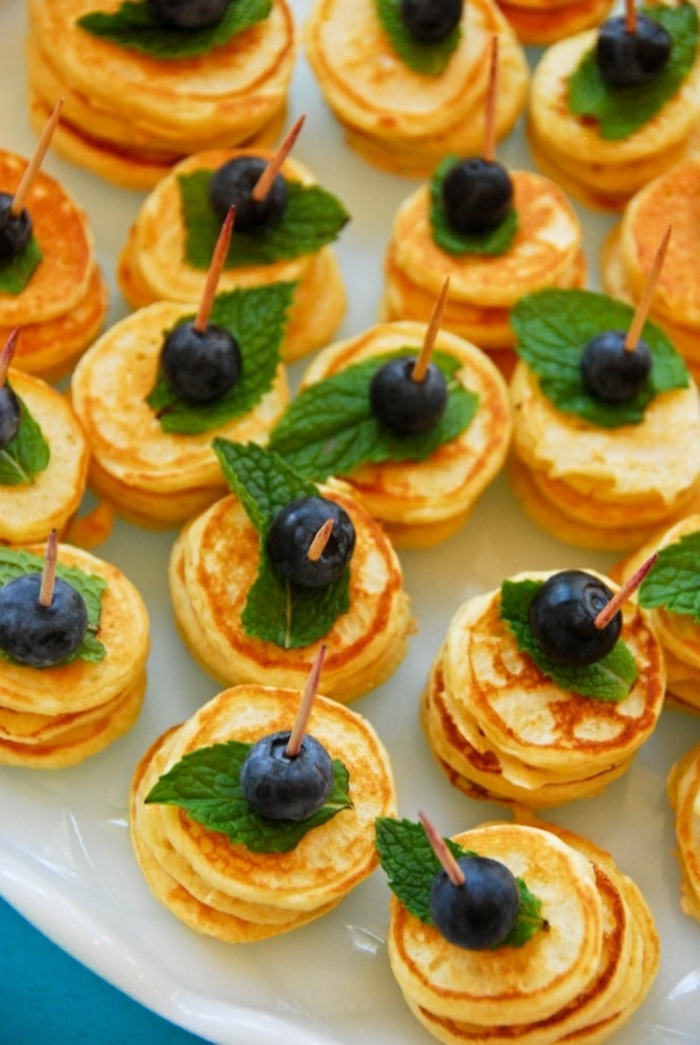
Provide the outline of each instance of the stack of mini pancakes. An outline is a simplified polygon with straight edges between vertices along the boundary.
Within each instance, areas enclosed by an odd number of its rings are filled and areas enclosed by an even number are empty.
[[[527,45],[544,45],[552,43],[599,24],[607,15],[612,5],[612,0],[540,0],[497,0],[499,6],[521,42]]]
[[[515,638],[499,614],[500,590],[470,599],[457,612],[449,625],[446,639],[435,660],[422,701],[422,724],[432,751],[451,783],[473,797],[521,804],[536,809],[599,793],[627,769],[636,750],[652,732],[662,709],[666,677],[662,651],[646,612],[629,603],[624,606],[622,639],[633,654],[640,674],[627,697],[618,703],[585,697],[559,687],[538,668],[528,653],[519,651]],[[513,580],[546,580],[550,573],[518,574]]]
[[[642,188],[630,201],[618,226],[612,231],[604,249],[602,260],[602,279],[607,292],[635,304],[639,300],[654,256],[668,225],[672,221],[673,231],[650,305],[649,316],[666,331],[697,380],[700,376],[700,295],[695,277],[700,259],[700,243],[697,232],[700,215],[700,159],[689,159],[674,166]]]
[[[73,765],[100,751],[132,727],[140,711],[146,686],[146,663],[149,647],[149,622],[144,604],[136,589],[119,569],[85,552],[69,545],[58,545],[58,564],[77,568],[106,582],[97,633],[106,650],[104,658],[96,662],[80,659],[46,668],[36,668],[19,664],[3,657],[0,661],[0,763],[42,769],[55,769]],[[29,549],[37,554],[37,569],[41,572],[43,549]]]
[[[652,916],[637,886],[617,869],[610,855],[573,833],[518,824],[490,824],[456,835],[453,840],[466,849],[504,863],[542,903],[541,913],[549,925],[521,947],[502,946],[491,950],[468,951],[448,943],[435,928],[420,921],[392,897],[388,947],[391,966],[411,1010],[434,1036],[449,1045],[547,1045],[575,1041],[597,1045],[625,1024],[643,1000],[656,975],[659,959],[658,938]]]
[[[4,344],[13,328],[20,330],[14,362],[15,366],[51,381],[58,380],[69,372],[78,357],[99,333],[107,312],[107,287],[96,261],[93,239],[86,214],[57,182],[42,171],[38,171],[25,201],[42,257],[26,286],[18,294],[0,293],[0,344]],[[26,159],[8,152],[0,152],[0,181],[3,191],[11,194],[16,191],[28,164]]]
[[[394,50],[379,21],[374,0],[358,0],[350,5],[344,0],[317,0],[304,27],[306,54],[320,88],[336,117],[344,126],[347,143],[371,163],[390,172],[418,177],[428,175],[445,154],[472,155],[481,149],[491,43],[494,34],[499,34],[499,90],[494,121],[498,139],[510,132],[525,104],[528,81],[527,62],[519,42],[493,0],[471,0],[463,6],[460,43],[442,73],[432,77],[411,70]]]
[[[129,188],[151,188],[180,158],[205,149],[276,141],[284,123],[289,83],[296,55],[295,27],[285,0],[273,0],[270,16],[211,51],[188,58],[158,58],[95,36],[76,24],[80,17],[93,12],[113,13],[120,5],[118,0],[30,0],[29,9],[28,66],[32,123],[40,128],[59,96],[64,99],[63,116],[53,142],[57,151],[111,181]]]
[[[230,841],[225,834],[204,827],[177,806],[144,803],[144,799],[159,778],[186,755],[201,748],[232,740],[252,743],[269,733],[292,728],[300,700],[300,691],[250,685],[227,689],[201,708],[190,720],[164,734],[148,751],[137,768],[131,790],[131,834],[137,858],[154,895],[193,930],[231,943],[263,939],[294,929],[325,914],[376,867],[374,820],[378,816],[395,815],[394,785],[387,754],[370,724],[343,706],[317,695],[307,731],[348,769],[351,808],[343,809],[327,822],[307,832],[295,848],[285,853],[253,852],[243,844]]]
[[[679,860],[682,878],[681,891],[681,906],[684,912],[700,921],[700,745],[697,745],[679,760],[672,768],[668,781],[668,790],[670,801],[675,813],[676,836],[678,845],[677,855]]]

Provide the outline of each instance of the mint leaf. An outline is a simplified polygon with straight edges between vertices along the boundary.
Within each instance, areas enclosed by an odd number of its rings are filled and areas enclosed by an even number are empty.
[[[50,449],[39,425],[30,413],[26,403],[18,396],[21,407],[21,417],[19,427],[14,437],[0,453],[0,485],[14,486],[32,482],[35,476],[45,470],[50,460]]]
[[[302,390],[290,404],[271,434],[269,447],[283,457],[299,473],[320,482],[330,475],[348,475],[361,464],[387,461],[424,460],[440,446],[455,438],[470,425],[478,405],[478,395],[464,388],[455,376],[463,364],[448,353],[436,351],[431,358],[447,379],[448,399],[446,410],[434,428],[419,435],[400,437],[393,435],[381,426],[372,413],[369,396],[370,383],[379,366],[395,357],[417,354],[416,348],[407,348],[376,356],[351,366]]]
[[[99,630],[102,597],[107,587],[107,582],[99,576],[88,573],[77,567],[57,563],[57,575],[75,588],[83,598],[86,605],[88,621],[88,630],[81,646],[73,655],[60,662],[63,665],[77,659],[93,662],[100,662],[106,656],[106,649],[95,633]],[[0,587],[20,576],[43,572],[43,558],[31,552],[0,546]],[[0,648],[0,659],[15,663],[14,659]]]
[[[24,250],[18,256],[6,258],[0,258],[0,292],[12,295],[18,295],[24,290],[43,256],[37,240],[33,235]]]
[[[274,283],[258,287],[240,288],[216,296],[210,315],[210,323],[225,328],[237,340],[242,356],[241,374],[235,385],[215,401],[205,404],[189,404],[180,399],[170,387],[159,369],[154,387],[145,399],[156,413],[164,431],[186,434],[202,433],[250,412],[272,387],[281,359],[280,351],[296,283]],[[179,323],[194,319],[193,315],[180,318]]]
[[[639,604],[646,608],[662,607],[671,612],[692,616],[696,623],[700,623],[700,586],[698,579],[700,572],[700,530],[683,535],[678,541],[659,550],[657,559],[640,586],[638,598]]]
[[[592,50],[586,53],[577,69],[568,80],[568,104],[573,115],[597,119],[599,134],[603,140],[615,140],[628,137],[649,121],[677,92],[694,64],[698,38],[698,14],[691,3],[682,3],[677,7],[663,6],[644,7],[639,11],[662,25],[671,36],[672,48],[668,63],[659,75],[646,84],[626,87],[612,87],[603,80]]]
[[[226,43],[236,35],[267,18],[272,8],[271,0],[237,0],[229,5],[220,21],[210,26],[199,29],[183,29],[166,26],[150,13],[144,0],[126,1],[114,13],[96,12],[88,13],[77,20],[77,24],[92,35],[109,41],[123,48],[130,49],[161,59],[179,59],[204,54]]]
[[[244,797],[240,782],[242,765],[252,744],[233,740],[197,750],[186,755],[161,777],[145,798],[146,803],[166,804],[181,807],[196,821],[208,829],[224,833],[232,842],[242,844],[250,851],[260,853],[287,852],[295,848],[308,831],[325,823],[342,810],[353,806],[348,794],[349,774],[339,759],[333,759],[334,785],[328,800],[316,813],[302,821],[274,820],[263,817],[252,810]]]
[[[400,14],[400,0],[374,0],[379,20],[395,52],[410,69],[421,74],[429,76],[439,76],[445,69],[461,38],[461,28],[458,24],[446,37],[437,41],[421,41],[410,33]]]
[[[260,563],[257,577],[249,592],[242,616],[244,632],[283,648],[295,648],[307,646],[327,634],[339,616],[350,609],[349,569],[335,581],[325,587],[310,589],[294,586],[274,569],[266,550],[267,532],[278,511],[294,500],[310,496],[319,496],[318,488],[301,477],[284,461],[275,454],[252,443],[244,445],[218,438],[213,441],[213,448],[219,459],[225,479],[242,504],[260,536]]]
[[[224,268],[229,269],[244,266],[263,265],[308,254],[314,254],[327,244],[335,240],[349,219],[349,214],[335,197],[316,185],[306,185],[287,179],[288,202],[280,220],[271,226],[245,232],[234,230]],[[191,173],[178,176],[183,220],[186,230],[185,259],[194,268],[208,271],[216,242],[221,229],[221,222],[209,203],[208,188],[213,170],[200,169]]]
[[[688,372],[684,362],[664,332],[652,322],[645,323],[642,334],[651,351],[653,363],[648,384],[630,402],[613,404],[597,400],[584,387],[580,367],[583,351],[588,341],[605,331],[629,329],[634,311],[629,305],[600,293],[575,289],[548,289],[523,297],[511,311],[511,322],[517,338],[516,351],[538,377],[543,392],[559,410],[575,414],[596,425],[608,428],[643,422],[645,407],[658,393],[689,386]]]
[[[443,159],[436,169],[430,181],[430,216],[433,240],[443,251],[456,256],[467,254],[496,256],[505,253],[511,246],[519,227],[517,212],[512,206],[505,217],[495,228],[486,231],[470,233],[461,233],[453,229],[446,217],[442,203],[442,186],[447,175],[460,160],[458,156],[450,155]]]
[[[376,847],[382,867],[387,875],[390,888],[408,911],[428,925],[435,925],[430,913],[430,894],[434,878],[443,868],[433,852],[422,825],[405,819],[377,818],[375,822],[376,832]],[[516,876],[520,897],[520,906],[516,922],[508,936],[499,946],[521,947],[539,931],[547,926],[540,912],[542,903],[531,893],[523,879]],[[466,850],[448,838],[444,840],[455,858],[479,855],[472,851]]]
[[[638,675],[638,671],[633,655],[622,641],[618,641],[611,651],[598,662],[588,665],[566,665],[551,660],[540,648],[533,637],[528,620],[528,612],[531,601],[542,585],[543,581],[525,580],[517,582],[505,580],[501,588],[500,616],[514,636],[519,650],[528,654],[540,670],[558,686],[579,695],[609,702],[619,702],[627,697]]]

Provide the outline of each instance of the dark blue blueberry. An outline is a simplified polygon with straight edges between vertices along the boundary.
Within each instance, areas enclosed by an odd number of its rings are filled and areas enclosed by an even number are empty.
[[[163,374],[171,389],[184,401],[191,404],[206,404],[217,399],[234,386],[240,376],[241,366],[241,354],[238,344],[229,332],[217,326],[209,325],[202,331],[196,330],[191,321],[174,327],[167,335],[161,353],[160,363]]]
[[[507,938],[516,921],[520,904],[519,890],[515,877],[505,865],[491,858],[478,856],[462,856],[457,862],[465,876],[464,885],[455,886],[444,871],[439,872],[433,883],[430,896],[430,914],[440,933],[452,944],[470,950],[482,950],[497,947]]]
[[[639,340],[633,350],[626,350],[625,345],[626,334],[621,331],[608,331],[592,339],[585,347],[580,364],[582,379],[586,390],[594,397],[604,402],[619,403],[630,401],[646,385],[652,369],[652,354],[646,342]]]
[[[267,165],[267,161],[259,157],[241,156],[230,160],[217,169],[210,179],[208,190],[210,205],[223,222],[231,206],[235,206],[235,231],[246,231],[274,226],[280,219],[287,205],[288,193],[286,182],[282,175],[277,174],[264,198],[258,201],[252,199],[251,194]]]
[[[529,609],[529,623],[532,634],[541,650],[554,661],[571,665],[583,665],[597,662],[610,652],[618,640],[622,625],[621,612],[617,613],[606,627],[600,629],[594,626],[595,619],[613,596],[612,591],[599,579],[581,570],[566,570],[555,574],[544,583],[531,602]]]
[[[147,8],[152,17],[165,25],[175,28],[190,29],[200,29],[214,24],[221,20],[231,0],[147,0]]]
[[[617,87],[637,86],[648,82],[656,77],[665,67],[668,62],[672,47],[672,40],[666,29],[653,19],[638,13],[636,32],[628,33],[624,16],[613,17],[602,24],[599,30],[596,47],[596,59],[601,76],[610,86]]]
[[[448,398],[448,393],[445,377],[436,365],[430,363],[421,381],[414,381],[411,377],[416,360],[413,356],[405,356],[390,360],[377,369],[371,381],[369,391],[371,409],[374,416],[381,425],[397,436],[406,436],[420,434],[430,430],[436,425],[446,409]]]
[[[0,647],[15,660],[25,665],[39,668],[50,667],[62,661],[77,651],[85,638],[88,622],[86,605],[80,593],[60,577],[56,577],[51,605],[44,607],[39,601],[42,579],[40,572],[21,576],[0,587]]]
[[[314,738],[308,734],[304,736],[299,753],[291,758],[285,754],[291,732],[285,731],[264,736],[250,748],[242,767],[240,781],[244,797],[254,811],[269,819],[300,821],[312,816],[327,800],[333,785],[333,772],[332,761],[326,749]]]
[[[33,229],[31,219],[26,209],[22,209],[18,215],[11,214],[11,208],[14,197],[4,192],[0,192],[0,257],[9,258],[16,257],[22,253],[30,241]]]
[[[0,387],[0,450],[5,449],[17,433],[21,419],[21,405],[19,399],[10,387],[6,384]]]
[[[413,37],[423,42],[436,42],[448,36],[458,25],[462,15],[462,0],[399,0],[399,13],[406,28]]]
[[[352,521],[346,511],[333,501],[314,496],[295,500],[279,511],[270,526],[266,540],[266,549],[275,570],[295,585],[310,588],[326,586],[340,577],[348,566],[355,546],[355,531]],[[321,527],[329,518],[333,520],[333,528],[330,537],[320,558],[313,562],[308,559],[309,547]]]
[[[476,158],[468,158],[455,164],[443,180],[441,201],[446,220],[453,230],[462,234],[485,232],[497,227],[504,219],[511,208],[513,199],[513,187],[509,174],[499,162]]]

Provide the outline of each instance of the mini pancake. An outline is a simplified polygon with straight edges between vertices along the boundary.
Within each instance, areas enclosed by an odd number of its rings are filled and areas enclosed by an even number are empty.
[[[568,192],[597,209],[620,209],[637,190],[683,157],[688,148],[697,122],[700,103],[700,63],[696,63],[678,91],[650,121],[626,138],[607,141],[599,136],[596,121],[577,117],[570,112],[567,102],[568,78],[577,68],[582,58],[595,45],[596,31],[590,30],[553,44],[542,56],[532,77],[528,116],[528,133],[535,163]]]
[[[284,0],[274,0],[270,16],[209,53],[185,59],[157,59],[91,35],[77,25],[78,17],[95,10],[95,0],[59,0],[49,8],[38,0],[29,7],[29,80],[35,114],[53,105],[59,95],[65,99],[61,131],[54,140],[59,151],[126,186],[150,187],[181,157],[207,148],[247,144],[269,132],[273,141],[284,117],[288,87],[297,48],[292,16]],[[98,9],[112,12],[119,5],[113,0],[101,0]]]
[[[642,423],[607,429],[557,409],[541,390],[536,377],[522,361],[516,367],[511,382],[511,400],[514,412],[513,459],[508,471],[514,488],[528,514],[560,539],[586,547],[627,550],[647,539],[656,529],[688,512],[696,494],[700,469],[694,455],[686,452],[700,437],[700,407],[695,384],[656,395],[647,407]]]
[[[673,766],[668,777],[667,788],[671,805],[675,815],[675,829],[678,848],[677,852],[682,876],[680,908],[688,915],[700,920],[700,745],[696,745]]]
[[[627,698],[617,703],[598,700],[564,690],[542,673],[528,654],[520,652],[509,627],[499,616],[500,590],[468,600],[453,617],[443,646],[435,660],[421,710],[422,723],[432,750],[453,784],[477,797],[517,803],[530,807],[544,807],[597,793],[626,770],[634,753],[651,733],[661,712],[666,679],[662,650],[646,612],[631,604],[624,606],[622,639],[634,655],[639,674]],[[549,573],[518,574],[514,580],[548,578]]]
[[[131,831],[137,857],[154,894],[193,929],[234,943],[280,934],[325,914],[374,869],[377,859],[374,843],[374,821],[377,816],[395,815],[396,799],[388,756],[372,727],[363,718],[321,695],[315,699],[308,730],[334,757],[341,760],[349,772],[349,792],[353,805],[305,835],[297,847],[287,853],[255,853],[221,833],[204,828],[177,807],[142,802],[158,777],[185,756],[200,748],[233,739],[251,743],[267,733],[292,728],[301,696],[300,691],[245,684],[225,691],[201,708],[189,721],[161,736],[138,766],[131,790]]]
[[[183,222],[179,178],[194,171],[203,170],[214,171],[233,158],[248,155],[269,159],[274,151],[270,149],[239,149],[235,150],[212,150],[192,156],[178,164],[155,188],[144,202],[131,228],[127,242],[120,255],[117,276],[121,291],[134,309],[159,300],[199,303],[206,280],[207,271],[191,266],[186,257],[187,230]],[[329,342],[346,308],[346,297],[337,261],[331,247],[324,247],[319,252],[266,264],[224,268],[218,284],[219,292],[277,282],[294,282],[298,283],[289,317],[289,324],[282,349],[285,360],[291,361]],[[288,158],[280,170],[285,178],[306,185],[317,184],[311,172],[300,163]]]
[[[521,2],[508,3],[498,0],[498,5],[521,42],[526,45],[548,45],[599,24],[608,14],[612,5],[612,0],[566,0],[562,2],[547,0],[525,0]]]
[[[493,33],[499,34],[499,92],[496,104],[496,134],[499,139],[511,130],[525,103],[528,78],[526,58],[510,27],[492,0],[472,0],[464,6],[461,41],[442,73],[436,77],[415,73],[396,55],[379,22],[372,0],[361,0],[349,6],[341,0],[316,0],[304,29],[305,53],[329,106],[345,128],[347,143],[369,162],[393,173],[421,177],[428,175],[443,156],[451,151],[465,156],[482,148],[483,125],[473,115],[484,111],[488,77],[489,51]]]
[[[193,315],[193,307],[160,301],[125,318],[103,335],[82,358],[71,379],[71,400],[85,431],[92,451],[88,481],[92,489],[113,503],[119,514],[141,526],[164,527],[177,525],[214,502],[227,488],[211,443],[216,435],[236,441],[263,441],[281,414],[288,399],[285,373],[281,363],[272,387],[250,413],[198,434],[165,433],[146,398],[155,384],[163,336],[181,317]]]
[[[478,497],[496,476],[502,465],[510,438],[510,418],[503,379],[493,363],[474,345],[446,331],[440,330],[434,348],[451,354],[463,363],[456,376],[465,387],[478,395],[479,405],[470,426],[455,439],[441,446],[424,461],[386,462],[362,465],[345,477],[372,515],[378,519],[396,546],[428,547],[444,539],[461,528]],[[426,332],[426,323],[393,322],[376,325],[357,337],[336,343],[321,351],[304,374],[301,387],[306,387],[351,365],[383,353],[405,349],[418,353]]]
[[[25,404],[30,414],[39,425],[50,450],[49,464],[30,481],[14,486],[0,484],[3,509],[0,515],[0,543],[18,545],[45,540],[54,528],[62,537],[79,506],[86,486],[89,457],[89,448],[81,426],[68,401],[57,391],[40,379],[11,368],[8,375],[9,384]]]
[[[573,208],[560,188],[539,174],[523,171],[511,171],[515,206],[519,221],[519,229],[510,248],[502,255],[448,254],[434,242],[430,217],[430,189],[424,185],[406,199],[395,216],[391,240],[385,260],[386,289],[382,309],[384,318],[428,321],[436,297],[446,277],[450,277],[450,294],[443,320],[444,327],[489,351],[512,347],[516,339],[509,322],[509,309],[524,295],[548,287],[584,286],[586,276],[581,224]]]
[[[350,566],[350,611],[339,617],[324,638],[302,648],[284,649],[245,634],[241,616],[258,571],[259,537],[238,500],[232,496],[223,499],[185,527],[173,546],[169,572],[171,596],[177,625],[191,653],[207,672],[224,683],[258,682],[302,688],[322,642],[326,647],[323,681],[325,694],[344,703],[378,686],[391,675],[405,655],[411,623],[399,560],[382,529],[341,483],[320,487],[322,495],[338,502],[349,513],[356,530],[356,542]]]

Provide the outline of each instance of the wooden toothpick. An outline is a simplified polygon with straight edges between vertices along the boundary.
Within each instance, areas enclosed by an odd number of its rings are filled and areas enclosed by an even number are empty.
[[[251,195],[252,199],[259,202],[266,196],[282,164],[291,150],[301,130],[305,120],[305,115],[301,115],[269,161],[253,189]]]
[[[443,284],[438,297],[433,307],[420,353],[411,372],[412,381],[419,382],[423,381],[430,362],[432,353],[440,328],[446,304],[451,277],[447,276]]]
[[[326,651],[326,645],[322,644],[320,648],[311,669],[288,743],[285,752],[286,756],[292,758],[299,753],[317,691]]]
[[[312,541],[307,552],[307,559],[312,562],[318,561],[321,557],[327,545],[332,533],[334,525],[334,520],[330,517],[322,525],[317,532]]]
[[[34,154],[25,171],[14,195],[10,211],[13,216],[18,216],[23,208],[24,202],[50,144],[54,131],[59,119],[64,99],[59,98],[42,132]]]
[[[39,601],[42,606],[47,607],[51,605],[53,598],[56,574],[57,558],[57,532],[55,527],[51,532],[48,538],[45,553],[41,584],[39,597]]]
[[[638,343],[648,312],[667,250],[673,226],[669,225],[659,246],[651,267],[640,299],[624,343],[625,350],[633,351]]]
[[[658,551],[650,556],[613,596],[607,604],[599,613],[594,621],[594,626],[599,629],[603,629],[612,619],[621,607],[637,589],[658,558]]]
[[[625,27],[628,34],[634,34],[637,30],[637,12],[635,2],[635,0],[626,0],[625,7]]]
[[[485,116],[484,159],[489,162],[493,161],[495,157],[496,127],[496,106],[498,71],[498,53],[499,47],[498,36],[494,34],[492,38],[490,57],[489,76],[486,99]]]
[[[19,332],[19,328],[15,327],[11,331],[7,340],[0,353],[0,389],[4,385],[14,354]]]
[[[423,812],[418,812],[419,819],[425,831],[432,849],[453,885],[458,886],[464,885],[465,876],[452,853],[435,827]]]
[[[194,329],[201,333],[206,329],[214,300],[220,275],[228,253],[235,217],[235,206],[231,205],[228,211],[217,240],[208,272],[198,311],[193,324]]]

